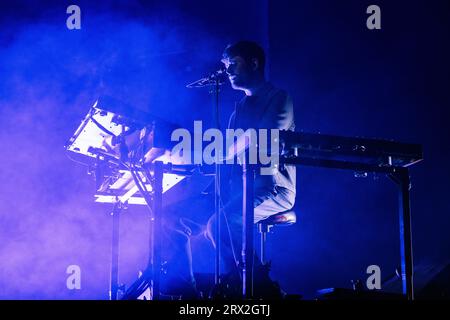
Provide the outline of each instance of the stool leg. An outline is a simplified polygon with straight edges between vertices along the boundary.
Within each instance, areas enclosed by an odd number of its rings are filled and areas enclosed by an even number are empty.
[[[262,230],[261,235],[260,251],[261,253],[261,263],[264,265],[266,261],[266,242],[267,232],[264,230]]]
[[[272,226],[273,225],[269,225],[260,223],[258,225],[258,231],[261,235],[260,240],[260,255],[261,255],[260,259],[262,264],[265,264],[266,262],[267,257],[266,256],[266,245],[267,235],[270,230]]]

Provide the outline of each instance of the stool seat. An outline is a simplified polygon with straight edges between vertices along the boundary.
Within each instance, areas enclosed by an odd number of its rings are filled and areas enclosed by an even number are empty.
[[[272,227],[277,226],[288,226],[296,223],[296,213],[292,210],[287,210],[270,216],[267,218],[258,222],[257,224],[259,233],[261,234],[260,249],[261,258],[261,263],[264,265],[266,262],[266,238],[268,233]]]
[[[265,226],[286,226],[291,225],[296,223],[296,215],[294,211],[293,210],[290,210],[282,212],[273,215],[259,222],[258,223]]]

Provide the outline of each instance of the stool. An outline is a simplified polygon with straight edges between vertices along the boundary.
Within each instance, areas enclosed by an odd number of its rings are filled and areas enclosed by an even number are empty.
[[[281,212],[270,216],[267,218],[257,223],[258,231],[261,235],[260,241],[260,245],[261,263],[264,264],[266,263],[266,246],[267,234],[273,226],[288,226],[296,223],[296,214],[292,209],[287,211]]]

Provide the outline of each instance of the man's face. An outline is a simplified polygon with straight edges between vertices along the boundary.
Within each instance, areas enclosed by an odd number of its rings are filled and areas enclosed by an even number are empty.
[[[239,56],[234,56],[236,57],[222,59],[222,63],[225,65],[226,71],[230,81],[232,88],[237,89],[246,89],[251,81],[252,71],[249,66],[243,58]]]

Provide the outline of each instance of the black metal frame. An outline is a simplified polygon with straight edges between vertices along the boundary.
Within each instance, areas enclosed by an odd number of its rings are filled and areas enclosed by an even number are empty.
[[[161,239],[162,231],[162,202],[163,184],[164,164],[158,160],[154,165],[154,180],[152,185],[153,189],[153,216],[151,222],[151,231],[150,255],[152,287],[152,300],[160,300],[160,279],[161,259],[161,251],[162,243]]]
[[[399,189],[399,219],[400,251],[401,269],[402,289],[403,293],[408,300],[414,300],[413,275],[413,262],[412,241],[411,220],[410,193],[411,185],[408,167],[379,166],[375,165],[352,162],[323,159],[316,159],[294,157],[280,159],[280,165],[287,164],[352,170],[363,172],[373,172],[384,173],[396,183]],[[243,297],[248,299],[253,297],[252,286],[252,274],[251,269],[253,261],[248,258],[253,256],[253,222],[254,218],[253,197],[253,190],[254,166],[250,166],[244,162],[243,167],[243,220],[244,224],[243,233],[243,253],[242,253],[244,268],[247,272],[243,272]]]
[[[242,244],[242,295],[244,299],[249,299],[253,298],[253,265],[254,243],[253,244],[254,237],[253,233],[254,217],[254,195],[253,188],[254,184],[255,166],[248,163],[248,157],[246,156],[242,165],[243,189],[243,207],[242,205],[243,212],[242,217],[243,221]],[[247,156],[248,151],[246,153]]]
[[[122,299],[127,300],[132,300],[137,299],[147,288],[151,288],[151,300],[161,300],[161,284],[162,252],[162,223],[163,213],[162,206],[163,184],[163,177],[164,173],[172,173],[180,175],[191,175],[193,171],[196,167],[191,165],[173,165],[170,163],[165,164],[159,160],[151,164],[146,164],[140,167],[134,167],[133,170],[139,171],[143,171],[147,176],[151,182],[152,187],[152,191],[150,192],[143,188],[144,183],[141,180],[138,174],[134,174],[135,181],[138,186],[141,193],[151,210],[150,221],[150,225],[149,254],[149,258],[147,267],[139,279],[136,280],[125,293]],[[118,235],[116,239],[117,244],[113,244],[113,248],[118,246]],[[113,256],[113,261],[118,261],[118,257]],[[149,170],[153,170],[153,176],[150,176]],[[119,229],[113,229],[113,233]]]
[[[221,232],[222,228],[221,205],[221,176],[220,165],[217,158],[216,159],[215,167],[214,184],[214,212],[216,217],[215,234],[215,238],[214,240],[216,245],[215,252],[215,286],[219,286],[221,279],[221,257],[222,243]],[[216,129],[221,130],[220,122],[219,101],[220,84],[220,79],[218,75],[214,77],[214,84],[211,88],[210,93],[214,95],[214,101],[213,105],[214,109],[214,116]],[[219,156],[216,153],[216,157]]]
[[[124,208],[124,204],[118,200],[118,201],[114,203],[113,209],[111,213],[112,219],[112,237],[111,260],[110,283],[110,287],[109,296],[110,300],[118,300],[119,284],[119,230],[120,216],[121,212]]]

